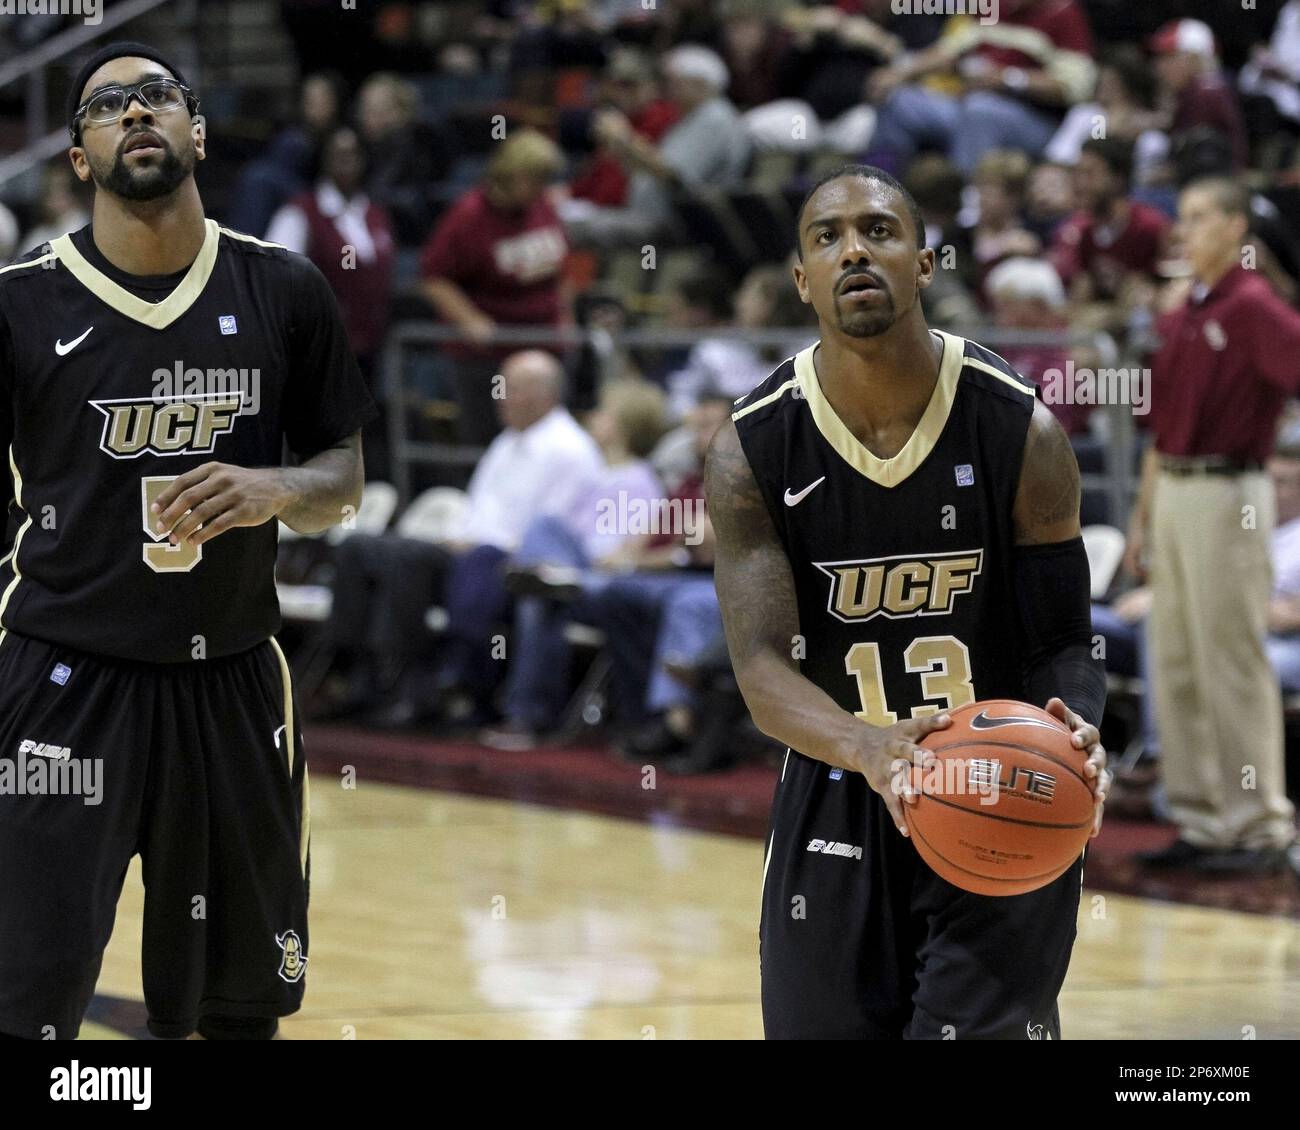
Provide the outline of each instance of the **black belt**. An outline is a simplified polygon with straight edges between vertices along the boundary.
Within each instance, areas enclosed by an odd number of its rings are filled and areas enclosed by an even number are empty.
[[[1159,455],[1159,467],[1170,474],[1181,476],[1197,474],[1220,475],[1236,475],[1264,471],[1264,466],[1261,462],[1213,456],[1201,457],[1191,457]]]

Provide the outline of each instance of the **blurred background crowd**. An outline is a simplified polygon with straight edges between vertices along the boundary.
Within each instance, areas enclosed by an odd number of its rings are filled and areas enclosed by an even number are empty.
[[[1202,174],[1228,172],[1251,189],[1251,244],[1258,268],[1288,303],[1300,279],[1300,0],[999,0],[994,22],[891,0],[503,0],[475,3],[372,3],[341,15],[335,1],[238,4],[274,51],[264,88],[198,50],[190,67],[208,119],[210,159],[198,173],[208,212],[228,225],[310,255],[335,289],[358,360],[385,413],[366,438],[369,493],[356,529],[284,547],[285,604],[318,712],[519,748],[610,724],[622,755],[700,773],[757,746],[729,678],[711,572],[712,538],[701,490],[701,455],[734,401],[816,333],[790,279],[796,206],[811,183],[844,162],[867,161],[897,174],[919,202],[940,270],[924,301],[931,326],[981,339],[1035,381],[1054,369],[1146,365],[1159,315],[1184,301],[1190,284],[1174,221],[1179,188]],[[1136,782],[1158,754],[1158,735],[1142,719],[1144,594],[1110,564],[1094,587],[1116,686],[1108,738]],[[1084,469],[1084,524],[1124,527],[1146,420],[1127,406],[1053,403]],[[89,199],[62,155],[0,183],[0,261],[89,221]],[[1300,444],[1285,438],[1275,462],[1280,532],[1300,518]],[[6,67],[66,28],[9,23],[0,61]],[[0,86],[0,130],[6,154],[22,146],[22,101]],[[1300,560],[1281,557],[1276,575],[1300,593]],[[1300,663],[1277,660],[1284,689],[1300,690]],[[1279,537],[1278,554],[1298,554],[1300,536]]]

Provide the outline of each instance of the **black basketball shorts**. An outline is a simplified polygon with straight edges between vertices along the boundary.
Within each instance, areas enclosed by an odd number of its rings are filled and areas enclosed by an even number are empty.
[[[146,890],[143,927],[143,992],[152,1034],[170,1039],[187,1036],[203,1016],[276,1018],[300,1008],[308,955],[308,806],[306,769],[287,664],[273,639],[235,656],[182,664],[149,664],[99,657],[11,633],[0,639],[0,1034],[30,1038],[75,1039],[95,986],[129,861],[139,853]]]
[[[763,1020],[767,1038],[912,1039],[1061,1039],[1057,1000],[1074,942],[1083,871],[1083,855],[1061,877],[1036,891],[1016,896],[981,896],[961,890],[935,874],[895,826],[881,797],[857,774],[790,752],[775,794],[764,874],[760,942]]]

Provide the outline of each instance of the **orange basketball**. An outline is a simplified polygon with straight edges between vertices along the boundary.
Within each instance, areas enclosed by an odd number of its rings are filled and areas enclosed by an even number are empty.
[[[915,805],[903,804],[910,837],[925,862],[944,879],[968,891],[988,895],[1014,895],[1036,890],[1063,874],[1080,855],[1090,835],[1094,816],[1093,793],[1083,773],[1087,751],[1073,747],[1070,729],[1040,708],[1019,701],[998,699],[973,703],[949,712],[953,724],[930,734],[920,744],[934,753],[938,763],[927,770],[912,767],[912,786],[920,794]]]

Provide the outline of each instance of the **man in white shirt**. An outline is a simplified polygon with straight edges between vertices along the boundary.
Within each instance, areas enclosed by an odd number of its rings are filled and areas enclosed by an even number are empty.
[[[526,528],[540,515],[565,516],[598,481],[603,463],[598,446],[562,405],[563,370],[549,353],[530,349],[507,357],[497,382],[502,394],[496,403],[504,430],[492,441],[471,478],[462,523],[449,537],[436,543],[394,534],[352,536],[338,547],[330,634],[343,659],[352,659],[352,689],[343,707],[351,714],[386,697],[390,699],[372,719],[379,725],[404,726],[437,716],[450,695],[458,693],[469,699],[468,724],[481,724],[491,718],[493,694],[505,671],[504,656],[494,654],[492,635],[506,615],[508,596],[500,579],[501,562],[518,546]],[[435,602],[447,609],[448,622],[431,694],[424,694],[410,666],[424,643],[424,612]],[[384,682],[395,684],[386,696]]]
[[[504,396],[496,402],[504,430],[491,442],[469,482],[464,524],[454,540],[463,549],[482,544],[508,552],[517,547],[527,526],[539,515],[565,516],[598,479],[603,462],[598,445],[561,404],[563,373],[554,357],[541,351],[525,351],[508,358],[502,369]]]

